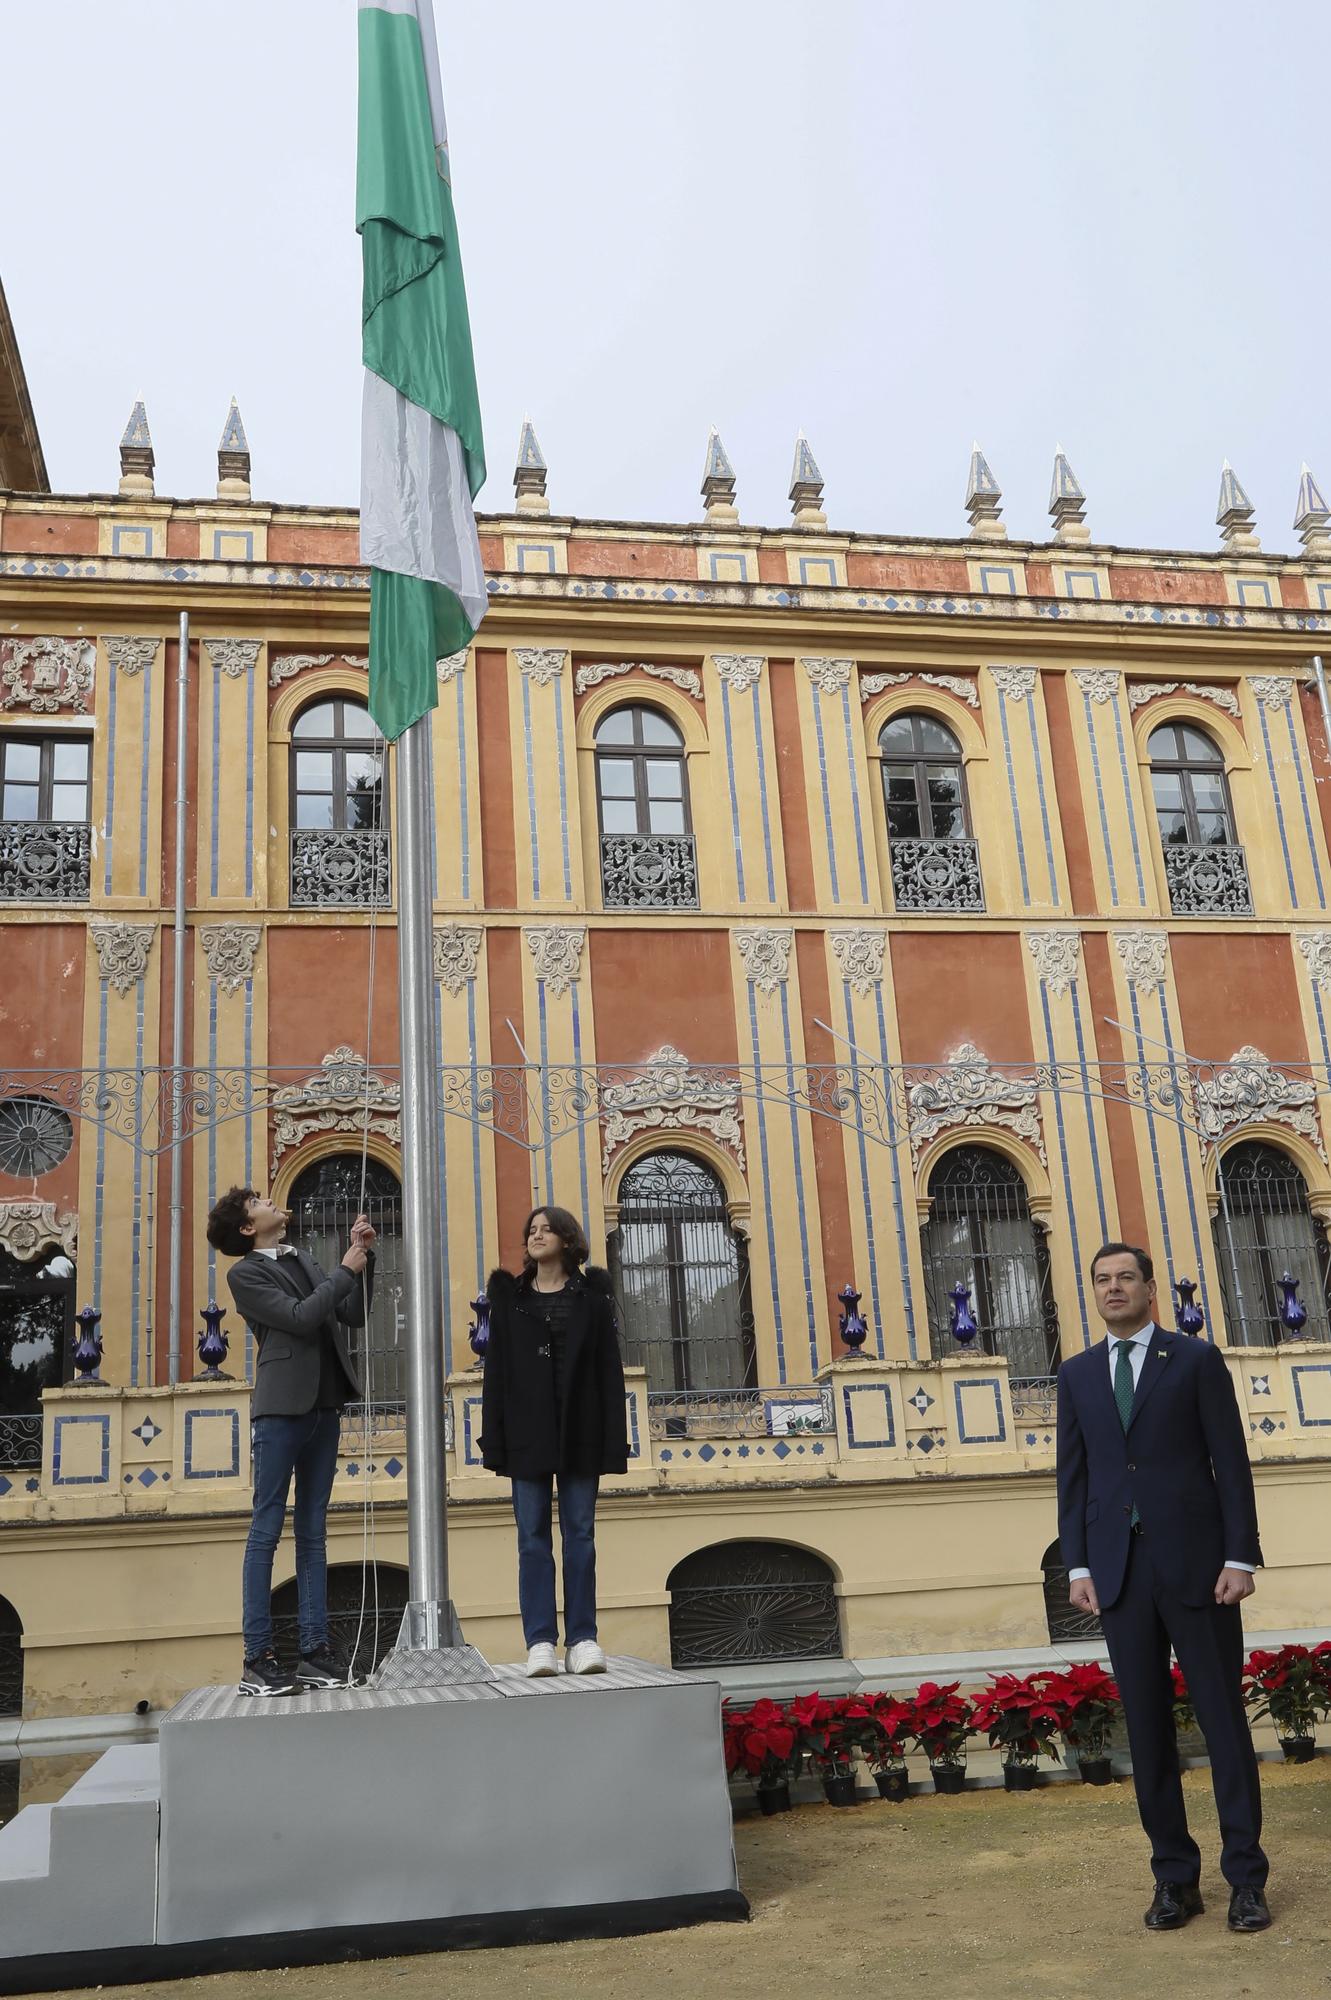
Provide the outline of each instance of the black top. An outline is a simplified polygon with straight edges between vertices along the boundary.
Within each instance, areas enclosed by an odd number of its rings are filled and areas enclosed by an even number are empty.
[[[529,1281],[500,1270],[492,1274],[487,1289],[492,1308],[484,1371],[481,1450],[486,1468],[514,1479],[562,1473],[586,1476],[623,1472],[627,1469],[627,1429],[625,1389],[609,1274],[591,1267],[571,1276],[560,1292],[540,1294]]]

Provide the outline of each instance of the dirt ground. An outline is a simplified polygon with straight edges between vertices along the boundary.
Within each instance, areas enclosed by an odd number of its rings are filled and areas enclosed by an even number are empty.
[[[1331,1759],[1303,1767],[1263,1766],[1274,1927],[1258,1937],[1233,1937],[1224,1924],[1228,1896],[1216,1866],[1217,1833],[1207,1771],[1186,1774],[1190,1818],[1203,1848],[1206,1913],[1180,1933],[1149,1937],[1140,1923],[1152,1886],[1130,1786],[1067,1786],[1011,1797],[997,1790],[835,1810],[817,1803],[773,1819],[741,1818],[735,1831],[742,1883],[752,1905],[752,1921],[630,1939],[462,1953],[104,1989],[106,2000],[135,1993],[142,2000],[510,2000],[650,2000],[705,1994],[724,2000],[768,2000],[785,1989],[807,2000],[866,2000],[916,1992],[959,2000],[1132,2000],[1166,1993],[1175,2000],[1253,1995],[1255,2000],[1331,2000]]]

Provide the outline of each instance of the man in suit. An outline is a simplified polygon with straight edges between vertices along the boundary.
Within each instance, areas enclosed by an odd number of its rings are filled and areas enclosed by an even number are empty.
[[[1207,1743],[1223,1843],[1222,1868],[1230,1887],[1229,1928],[1244,1933],[1268,1927],[1258,1770],[1241,1693],[1243,1642],[1240,1604],[1255,1588],[1253,1572],[1262,1562],[1247,1441],[1227,1365],[1216,1347],[1157,1325],[1152,1260],[1141,1248],[1111,1242],[1095,1253],[1089,1276],[1107,1338],[1064,1362],[1059,1370],[1057,1480],[1060,1542],[1075,1607],[1100,1618],[1124,1705],[1140,1817],[1151,1844],[1155,1895],[1144,1921],[1150,1931],[1178,1929],[1202,1910],[1199,1850],[1188,1829],[1177,1760],[1170,1669],[1171,1644]]]
[[[217,1250],[240,1259],[227,1274],[231,1294],[254,1335],[257,1354],[252,1402],[253,1513],[243,1564],[244,1665],[238,1691],[249,1696],[274,1696],[346,1684],[346,1673],[330,1648],[326,1596],[326,1517],[337,1461],[342,1405],[363,1393],[344,1330],[364,1326],[372,1290],[375,1232],[363,1214],[354,1222],[351,1244],[336,1271],[326,1275],[306,1253],[284,1242],[289,1213],[251,1188],[234,1187],[221,1197],[208,1215],[207,1238]],[[293,1475],[295,1480],[294,1527],[299,1618],[299,1663],[294,1678],[280,1666],[274,1648],[270,1600],[272,1571]]]

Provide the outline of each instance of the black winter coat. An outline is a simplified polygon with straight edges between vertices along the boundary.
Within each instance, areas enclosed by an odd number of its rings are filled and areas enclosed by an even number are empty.
[[[578,1476],[624,1473],[627,1468],[626,1394],[609,1273],[595,1266],[568,1278],[570,1306],[562,1370],[562,1409],[556,1413],[551,1358],[539,1351],[544,1343],[545,1324],[529,1306],[530,1284],[501,1269],[491,1273],[487,1288],[491,1311],[483,1380],[481,1451],[484,1467],[509,1478],[531,1478],[562,1473]]]

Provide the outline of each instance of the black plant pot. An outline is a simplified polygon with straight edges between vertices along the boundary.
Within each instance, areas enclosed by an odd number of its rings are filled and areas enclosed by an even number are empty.
[[[1009,1762],[1003,1766],[1004,1789],[1009,1792],[1028,1791],[1036,1788],[1039,1774],[1036,1765],[1022,1762]]]
[[[1105,1786],[1112,1782],[1112,1767],[1109,1757],[1101,1757],[1082,1760],[1078,1760],[1078,1769],[1082,1782],[1090,1785]]]
[[[790,1786],[787,1782],[758,1787],[756,1793],[760,1811],[765,1816],[770,1816],[791,1810]]]
[[[1281,1747],[1285,1760],[1304,1764],[1313,1760],[1316,1748],[1314,1736],[1288,1736],[1280,1738]]]
[[[936,1792],[943,1794],[959,1794],[964,1790],[965,1778],[965,1767],[961,1765],[931,1765],[930,1768]]]
[[[904,1801],[909,1795],[909,1777],[906,1769],[902,1767],[879,1770],[874,1773],[875,1783],[879,1794],[883,1799],[895,1802]]]
[[[826,1799],[829,1804],[840,1807],[854,1806],[856,1802],[856,1782],[853,1775],[848,1774],[828,1774],[823,1776],[823,1788]]]

